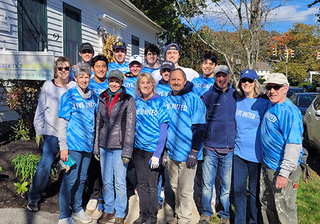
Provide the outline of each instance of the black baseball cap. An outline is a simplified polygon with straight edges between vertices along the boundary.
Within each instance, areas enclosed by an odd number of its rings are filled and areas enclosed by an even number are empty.
[[[82,43],[80,47],[80,52],[84,51],[85,50],[89,50],[93,53],[91,54],[94,54],[94,50],[92,45],[91,44],[87,42],[88,43]]]

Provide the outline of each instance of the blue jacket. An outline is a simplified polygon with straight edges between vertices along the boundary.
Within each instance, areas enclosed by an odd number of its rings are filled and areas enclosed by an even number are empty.
[[[236,95],[235,89],[228,87],[228,89],[224,92],[215,85],[213,85],[210,90],[203,94],[201,97],[205,104],[207,109],[206,119],[207,123],[206,128],[206,133],[204,141],[204,145],[213,148],[235,148],[235,136],[236,132],[235,125],[236,99],[235,93]]]

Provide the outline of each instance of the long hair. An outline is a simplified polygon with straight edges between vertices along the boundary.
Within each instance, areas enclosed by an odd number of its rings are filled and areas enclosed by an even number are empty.
[[[136,82],[135,89],[135,95],[139,97],[142,96],[141,89],[140,91],[139,85],[142,79],[142,78],[146,78],[148,80],[152,83],[152,93],[155,93],[156,87],[156,83],[154,79],[150,73],[141,73],[138,77]]]
[[[254,90],[254,95],[253,93],[254,98],[256,98],[260,97],[264,95],[264,91],[261,85],[256,78],[254,81],[255,85]],[[237,94],[238,97],[243,98],[245,97],[245,95],[241,85],[241,79],[240,79],[237,84],[236,86]]]

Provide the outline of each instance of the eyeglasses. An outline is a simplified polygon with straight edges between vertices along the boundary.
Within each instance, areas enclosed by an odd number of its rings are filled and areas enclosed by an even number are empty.
[[[268,85],[264,88],[267,88],[265,89],[269,91],[273,88],[276,92],[277,91],[282,87],[284,86],[282,85]]]
[[[241,81],[243,83],[250,82],[248,83],[252,83],[255,81],[253,79],[247,78],[242,78]]]
[[[62,71],[64,68],[65,71],[69,71],[70,67],[58,67],[58,69],[57,67],[58,71]]]

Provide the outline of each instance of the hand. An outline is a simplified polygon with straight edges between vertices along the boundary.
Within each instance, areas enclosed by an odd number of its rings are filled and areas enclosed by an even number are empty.
[[[278,190],[279,189],[286,188],[288,182],[288,178],[278,175],[275,186]]]
[[[42,145],[44,141],[44,136],[42,133],[40,136],[39,134],[36,138],[36,143],[39,148],[41,144]]]
[[[192,168],[196,166],[197,165],[197,161],[198,151],[192,150],[191,151],[188,156],[186,163],[187,168]]]
[[[152,156],[149,162],[149,165],[151,169],[157,169],[159,166],[160,162],[160,158],[153,156]]]
[[[98,161],[100,161],[100,154],[94,154],[94,158]]]
[[[60,159],[67,162],[68,160],[68,149],[64,150],[60,150]]]
[[[130,159],[125,157],[122,157],[123,165],[127,164],[128,162],[129,164]]]

